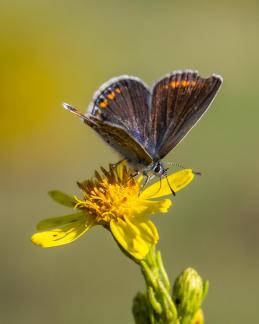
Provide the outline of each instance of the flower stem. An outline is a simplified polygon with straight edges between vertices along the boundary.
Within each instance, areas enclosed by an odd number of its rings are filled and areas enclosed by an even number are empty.
[[[191,268],[185,269],[177,278],[174,284],[173,291],[171,297],[171,285],[163,264],[161,253],[153,247],[150,251],[146,258],[139,263],[146,285],[146,293],[138,293],[134,300],[133,308],[133,312],[136,324],[203,324],[204,322],[203,314],[201,309],[201,305],[205,297],[208,290],[208,282],[203,280],[195,270]]]
[[[145,314],[145,322],[139,320],[139,316],[136,316],[137,312],[138,314],[137,309],[133,307],[133,311],[136,324],[145,323],[152,323],[156,324],[160,323],[173,324],[179,324],[178,316],[176,307],[170,295],[171,291],[171,286],[167,274],[163,265],[162,258],[160,252],[157,252],[154,247],[150,251],[148,255],[144,260],[140,262],[140,267],[146,283],[147,291],[145,294],[142,294],[142,307],[144,303],[143,301],[145,298],[145,303],[149,305],[149,307],[146,307]]]

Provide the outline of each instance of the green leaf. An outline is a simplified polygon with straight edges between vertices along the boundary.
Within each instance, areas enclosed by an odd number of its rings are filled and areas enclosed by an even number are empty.
[[[65,206],[72,208],[75,206],[76,202],[74,198],[60,191],[56,190],[51,190],[53,191],[49,191],[48,193],[51,198],[57,202]]]
[[[203,301],[206,297],[209,289],[209,282],[210,281],[206,280],[204,281],[203,282]]]

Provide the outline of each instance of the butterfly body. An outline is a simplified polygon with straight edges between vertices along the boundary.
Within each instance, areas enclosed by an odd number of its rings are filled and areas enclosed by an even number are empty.
[[[103,139],[121,155],[136,172],[141,172],[146,175],[156,175],[161,176],[166,175],[166,170],[161,161],[185,136],[204,114],[216,95],[222,82],[222,78],[217,75],[205,78],[200,77],[197,71],[185,70],[171,73],[155,82],[152,88],[148,87],[141,79],[124,75],[110,80],[101,86],[94,96],[85,115],[80,114],[76,109],[66,104],[63,106],[81,117],[85,123],[95,130]]]

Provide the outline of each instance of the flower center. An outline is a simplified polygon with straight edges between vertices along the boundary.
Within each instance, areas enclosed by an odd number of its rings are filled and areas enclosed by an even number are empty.
[[[110,172],[105,174],[103,178],[98,174],[96,174],[96,179],[80,184],[80,188],[84,191],[84,200],[75,199],[78,201],[76,208],[84,209],[95,218],[96,222],[103,225],[109,224],[110,221],[119,218],[132,214],[134,203],[138,198],[140,186],[132,177],[130,173],[125,171],[121,176],[111,169]]]

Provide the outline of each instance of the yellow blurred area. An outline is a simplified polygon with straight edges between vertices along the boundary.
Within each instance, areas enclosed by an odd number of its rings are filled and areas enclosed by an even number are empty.
[[[172,282],[182,269],[191,266],[212,283],[204,307],[206,323],[257,323],[259,248],[258,230],[259,226],[258,188],[259,174],[258,125],[259,115],[258,102],[259,6],[257,1],[187,1],[73,1],[1,1],[0,8],[0,42],[1,150],[1,196],[2,208],[0,246],[1,259],[0,276],[0,323],[24,324],[37,323],[132,323],[131,306],[133,296],[144,287],[139,268],[122,255],[109,234],[101,228],[95,228],[70,246],[43,250],[32,245],[29,240],[37,222],[46,217],[62,215],[71,212],[53,203],[47,196],[47,190],[59,189],[72,194],[80,194],[75,182],[92,176],[95,169],[118,160],[118,156],[90,129],[62,108],[62,102],[71,103],[84,112],[97,88],[110,78],[122,74],[136,75],[150,84],[156,79],[173,70],[188,68],[197,69],[204,77],[216,72],[224,77],[223,87],[212,108],[199,124],[165,160],[178,162],[203,173],[189,187],[174,198],[174,205],[170,214],[153,217],[161,235],[159,245]]]

